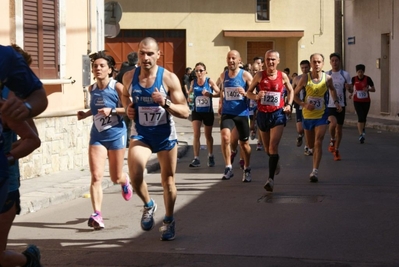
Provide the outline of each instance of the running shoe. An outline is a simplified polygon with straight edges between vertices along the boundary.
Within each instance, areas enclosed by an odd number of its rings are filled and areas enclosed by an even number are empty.
[[[189,167],[200,167],[200,160],[198,158],[194,158],[190,164]]]
[[[333,140],[330,140],[329,147],[328,148],[329,152],[334,153],[335,149],[335,142],[337,141]]]
[[[94,228],[94,230],[101,230],[105,227],[102,216],[96,213],[93,213],[90,217],[88,221],[88,226]]]
[[[244,165],[245,163],[243,159],[240,159],[239,164],[241,169],[243,170],[244,169]]]
[[[262,149],[262,145],[259,141],[257,144],[256,150],[259,151],[263,150]]]
[[[154,215],[157,209],[157,205],[153,200],[153,206],[149,207],[144,206],[142,211],[143,211],[142,217],[141,220],[141,227],[144,231],[148,231],[152,229],[154,226]]]
[[[251,182],[251,169],[247,169],[249,168],[245,169],[243,172],[243,175],[242,182]]]
[[[308,156],[312,156],[313,154],[313,149],[306,148],[308,149],[304,151],[304,155]]]
[[[129,179],[126,175],[126,183],[122,185],[121,184],[122,191],[122,195],[125,200],[128,201],[130,200],[133,194],[133,190],[131,185],[130,184]]]
[[[299,147],[302,146],[303,140],[303,135],[299,135],[296,140],[296,144],[298,148]]]
[[[256,138],[256,133],[253,129],[250,134],[250,139],[253,140]]]
[[[273,192],[274,186],[274,180],[272,178],[268,178],[268,179],[264,186],[264,189],[269,192]]]
[[[40,262],[41,258],[41,254],[40,251],[36,245],[30,244],[22,253],[27,259],[26,267],[42,267],[41,263]]]
[[[365,138],[363,134],[362,133],[359,137],[359,141],[362,145],[365,141]]]
[[[222,176],[222,180],[228,180],[234,176],[232,168],[226,167],[224,173],[223,178]]]
[[[318,173],[314,171],[312,171],[312,173],[310,175],[310,182],[316,183],[317,181],[318,183]]]
[[[238,151],[231,151],[231,155],[230,160],[231,158],[231,164],[233,164],[235,156],[236,156],[237,152]]]
[[[209,167],[211,167],[215,166],[215,163],[214,156],[210,156],[209,155],[208,160],[207,166]]]
[[[163,226],[160,227],[159,231],[161,232],[161,236],[160,240],[163,241],[170,241],[175,239],[175,222],[174,220],[171,222],[167,222],[163,221]]]
[[[341,159],[341,157],[338,150],[335,150],[334,155],[334,161],[340,161]]]

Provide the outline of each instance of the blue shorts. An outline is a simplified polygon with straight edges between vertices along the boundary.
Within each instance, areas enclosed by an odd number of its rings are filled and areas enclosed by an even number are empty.
[[[20,202],[20,194],[19,190],[13,190],[15,191],[8,192],[7,197],[5,203],[2,208],[0,212],[0,213],[4,213],[10,210],[14,205],[15,203],[16,207],[16,214],[20,214],[21,209]]]
[[[107,150],[118,150],[124,148],[126,148],[126,140],[127,142],[126,133],[119,138],[115,140],[109,141],[98,141],[91,138],[90,139],[89,145],[100,145],[104,146]]]
[[[256,119],[257,121],[258,128],[263,132],[268,132],[272,128],[279,125],[283,125],[286,126],[287,117],[282,108],[270,113],[268,112],[264,112],[258,111]]]
[[[327,125],[329,124],[328,117],[328,113],[325,113],[322,118],[318,119],[304,119],[303,122],[303,128],[306,130],[313,130],[315,127],[323,125]]]
[[[140,141],[149,146],[152,152],[155,153],[166,150],[167,151],[168,151],[174,148],[177,143],[177,139],[173,140],[165,139],[162,141],[161,142],[155,138],[151,139],[152,138],[145,138],[144,136],[140,135],[135,135],[131,137],[131,139]]]

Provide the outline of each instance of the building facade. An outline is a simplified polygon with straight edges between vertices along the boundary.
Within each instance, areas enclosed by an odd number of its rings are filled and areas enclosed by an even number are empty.
[[[397,59],[399,56],[399,44],[398,40],[399,34],[399,3],[395,0],[347,0],[343,1],[344,29],[345,36],[344,41],[345,67],[350,73],[352,77],[356,75],[355,65],[363,63],[366,67],[365,75],[370,76],[375,84],[376,92],[371,94],[371,104],[369,116],[399,120],[399,91],[396,87],[399,82],[399,76],[394,74],[399,67],[399,63]],[[353,103],[349,103],[348,112],[354,112]]]
[[[119,64],[125,61],[128,53],[137,49],[139,41],[148,36],[154,37],[160,44],[162,54],[159,64],[174,72],[181,78],[187,66],[193,67],[197,62],[203,62],[207,65],[208,75],[214,79],[218,77],[226,64],[226,55],[229,50],[234,49],[240,52],[244,63],[251,63],[254,56],[263,56],[267,49],[278,49],[281,58],[280,69],[288,67],[293,72],[299,72],[299,62],[317,51],[327,56],[334,51],[334,1],[326,0],[306,0],[306,4],[299,4],[297,0],[249,0],[245,1],[231,0],[205,0],[200,2],[191,0],[124,0],[118,1],[123,11],[123,16],[116,28],[120,28],[115,36],[107,34],[108,26],[105,22],[104,10],[111,1],[105,0],[56,0],[52,1],[36,0],[11,0],[2,2],[0,13],[2,19],[0,42],[4,45],[16,43],[33,55],[34,62],[31,67],[42,81],[48,95],[49,103],[47,110],[35,119],[42,142],[42,146],[29,156],[20,161],[22,178],[25,179],[88,166],[87,153],[90,129],[92,122],[90,118],[78,122],[76,115],[77,111],[88,108],[88,86],[93,82],[87,54],[107,48]],[[329,69],[329,65],[326,61],[325,70]]]
[[[2,19],[0,41],[2,45],[16,43],[32,55],[33,61],[31,67],[42,81],[48,96],[49,104],[47,109],[41,115],[34,119],[42,142],[41,147],[27,157],[20,160],[21,178],[25,179],[62,171],[80,168],[88,165],[88,150],[89,134],[92,122],[89,118],[83,121],[78,121],[76,115],[78,110],[84,110],[87,106],[87,85],[93,81],[90,74],[90,62],[86,60],[89,52],[104,49],[104,34],[102,29],[104,14],[104,2],[97,0],[56,0],[52,1],[34,0],[13,0],[7,1],[1,0],[2,6],[0,13]]]
[[[197,62],[205,63],[209,76],[215,79],[219,76],[226,64],[226,55],[229,50],[234,49],[240,52],[243,63],[251,63],[254,56],[263,56],[268,49],[277,49],[280,53],[281,61],[279,66],[281,70],[287,67],[291,69],[291,73],[299,71],[299,62],[304,59],[308,59],[311,54],[317,52],[322,53],[327,56],[334,51],[334,1],[326,0],[308,0],[304,1],[290,0],[221,0],[217,1],[209,0],[198,1],[190,0],[139,0],[135,1],[125,0],[118,0],[123,9],[123,16],[120,22],[121,33],[115,38],[106,38],[106,49],[111,51],[116,58],[121,58],[121,62],[125,60],[127,53],[137,49],[138,42],[144,37],[149,36],[153,37],[159,42],[162,56],[159,63],[177,74],[179,78],[183,76],[185,67],[194,67]],[[326,69],[330,68],[327,63]]]

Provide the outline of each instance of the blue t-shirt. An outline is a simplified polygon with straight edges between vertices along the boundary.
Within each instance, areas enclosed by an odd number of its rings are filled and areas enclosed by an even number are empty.
[[[9,187],[8,192],[14,191],[19,189],[20,184],[20,178],[19,163],[17,159],[13,165],[8,167],[9,183]],[[4,142],[4,146],[3,149],[5,153],[7,153],[11,151],[12,145],[16,140],[17,142],[17,134],[13,131],[10,129],[3,129],[2,137]],[[4,87],[2,91],[2,99],[6,99],[8,98],[9,90],[7,87]]]
[[[20,98],[26,98],[34,91],[42,88],[42,84],[40,81],[27,64],[24,58],[10,46],[4,46],[0,45],[0,88],[6,86]],[[2,133],[3,131],[3,127],[0,118],[0,211],[3,206],[8,190],[9,183],[8,180],[8,166],[4,151],[4,142]]]

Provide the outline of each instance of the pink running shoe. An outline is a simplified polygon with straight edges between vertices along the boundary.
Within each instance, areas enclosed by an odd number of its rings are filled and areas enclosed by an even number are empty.
[[[101,230],[105,227],[102,216],[96,213],[93,213],[90,217],[88,221],[88,226],[94,228],[94,230]]]
[[[125,200],[128,201],[132,198],[133,193],[132,186],[130,184],[128,176],[126,176],[126,183],[122,185],[121,184],[122,191],[122,195]]]

